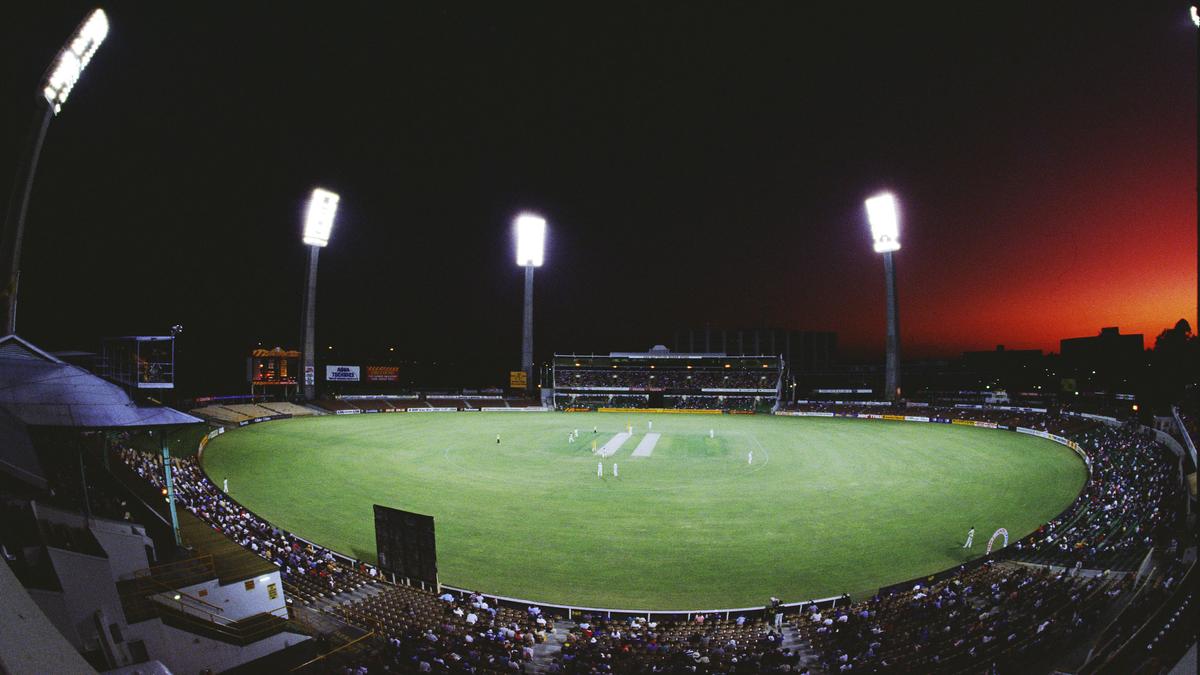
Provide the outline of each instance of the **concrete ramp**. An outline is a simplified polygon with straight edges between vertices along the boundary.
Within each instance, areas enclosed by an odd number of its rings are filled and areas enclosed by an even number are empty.
[[[646,457],[650,456],[661,435],[657,433],[647,433],[632,453],[632,457]]]

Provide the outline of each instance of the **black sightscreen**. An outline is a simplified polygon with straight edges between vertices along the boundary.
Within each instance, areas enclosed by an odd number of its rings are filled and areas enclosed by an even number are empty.
[[[436,543],[433,517],[383,506],[376,504],[374,510],[378,563],[382,571],[416,581],[422,581],[437,585]]]

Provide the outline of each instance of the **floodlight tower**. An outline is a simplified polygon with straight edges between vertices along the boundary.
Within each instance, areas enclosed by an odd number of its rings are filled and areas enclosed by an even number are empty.
[[[319,250],[327,245],[330,237],[339,200],[339,194],[320,188],[315,188],[311,195],[306,214],[303,236],[303,242],[308,248],[308,261],[302,315],[302,323],[304,328],[303,349],[303,396],[305,400],[312,400],[315,396],[315,308],[317,267]]]
[[[516,263],[525,268],[522,355],[522,368],[526,375],[526,391],[531,391],[534,385],[533,368],[533,285],[534,269],[543,265],[546,222],[542,217],[526,213],[518,216],[515,221],[516,249]]]
[[[24,231],[24,223],[34,177],[44,139],[50,122],[59,112],[82,73],[107,35],[109,28],[107,16],[102,9],[95,9],[82,22],[68,41],[60,50],[43,78],[39,92],[40,101],[35,114],[29,149],[15,177],[4,224],[3,239],[0,251],[5,267],[0,299],[4,306],[3,335],[15,333],[21,250]]]
[[[887,324],[885,386],[887,400],[892,401],[901,397],[901,387],[899,367],[899,324],[893,252],[900,250],[898,209],[895,197],[890,193],[884,192],[865,201],[875,252],[883,254],[887,300]]]

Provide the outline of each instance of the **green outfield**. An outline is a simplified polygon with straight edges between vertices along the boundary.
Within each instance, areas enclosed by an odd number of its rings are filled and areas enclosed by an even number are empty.
[[[864,591],[941,570],[982,554],[988,535],[1000,526],[1020,537],[1056,515],[1076,497],[1087,475],[1073,451],[1047,440],[1005,431],[946,425],[842,419],[756,416],[593,413],[408,413],[301,418],[253,425],[216,438],[204,452],[204,468],[217,484],[228,477],[232,496],[275,524],[343,553],[374,561],[373,503],[434,515],[442,583],[546,602],[615,608],[698,609],[762,605],[772,594],[789,601]],[[605,478],[599,479],[591,442],[603,445],[632,423],[634,435],[604,462]],[[631,456],[646,436],[648,421],[660,436],[649,457]],[[961,549],[967,528],[974,525],[978,532],[973,550]],[[580,430],[580,441],[567,442],[572,430]],[[612,462],[619,463],[619,478],[612,477]]]

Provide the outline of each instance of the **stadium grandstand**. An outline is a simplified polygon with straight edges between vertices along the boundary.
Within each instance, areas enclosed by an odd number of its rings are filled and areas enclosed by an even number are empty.
[[[1183,537],[1178,484],[1169,480],[1172,452],[1136,426],[1110,424],[1076,415],[983,408],[900,407],[820,404],[793,407],[783,413],[872,418],[903,413],[996,426],[1011,425],[1071,439],[1091,458],[1092,479],[1071,508],[1027,538],[973,564],[887,588],[866,599],[835,598],[815,603],[791,603],[732,611],[626,615],[523,603],[475,592],[426,590],[389,583],[371,564],[325,550],[268,523],[237,504],[207,478],[193,457],[174,459],[179,503],[212,527],[281,570],[284,586],[294,603],[320,611],[365,633],[377,632],[388,637],[346,659],[368,667],[423,670],[422,665],[452,662],[487,673],[536,667],[551,672],[676,672],[700,664],[704,672],[842,672],[853,670],[900,672],[969,672],[985,663],[998,672],[1072,664],[1083,672],[1113,672],[1111,663],[1128,663],[1132,643],[1141,646],[1152,626],[1125,626],[1133,616],[1162,622],[1163,637],[1151,649],[1177,649],[1185,643],[1182,612],[1193,600],[1185,585],[1194,579],[1195,550]],[[158,490],[164,485],[161,459],[149,452],[120,448],[119,460]],[[1077,645],[1067,654],[1060,651],[1063,644]]]
[[[555,407],[559,409],[580,409],[717,410],[766,412],[774,409],[782,394],[784,363],[780,356],[728,356],[722,353],[675,353],[660,345],[646,352],[613,352],[607,355],[556,354],[553,359],[551,376]]]
[[[5,388],[0,406],[6,419],[20,421],[6,426],[2,541],[7,561],[4,586],[20,596],[8,611],[36,608],[46,620],[37,649],[57,655],[64,672],[111,669],[156,661],[168,672],[218,671],[559,673],[746,672],[1041,672],[1122,673],[1176,662],[1195,639],[1195,542],[1188,526],[1191,431],[1186,411],[1169,433],[1063,407],[865,401],[805,401],[776,406],[783,365],[779,358],[647,353],[554,357],[555,401],[564,408],[594,400],[597,410],[623,400],[640,409],[695,407],[715,411],[756,410],[794,417],[836,417],[968,425],[1038,435],[1069,445],[1087,461],[1088,479],[1078,496],[1058,517],[963,565],[854,596],[772,601],[757,607],[686,611],[599,610],[503,597],[480,590],[398,584],[363,556],[326,548],[251,512],[202,469],[199,450],[228,427],[296,417],[434,410],[452,412],[530,408],[528,399],[442,390],[411,394],[342,396],[305,404],[236,398],[200,401],[192,417],[167,408],[139,406],[122,389],[15,338],[0,341]],[[69,402],[87,389],[111,397],[111,416],[102,419],[94,394],[78,405]]]

